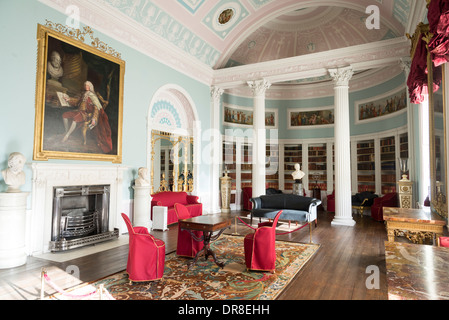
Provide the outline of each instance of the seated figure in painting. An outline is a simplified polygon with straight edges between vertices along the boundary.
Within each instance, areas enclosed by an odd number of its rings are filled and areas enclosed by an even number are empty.
[[[100,147],[103,153],[109,153],[112,149],[111,131],[107,114],[105,112],[102,103],[107,106],[107,101],[105,101],[95,93],[93,85],[90,81],[85,81],[84,86],[85,90],[82,94],[80,98],[71,98],[66,95],[65,98],[68,103],[72,106],[77,106],[78,110],[65,112],[62,116],[66,132],[62,142],[67,141],[70,136],[77,127],[81,127],[84,141],[84,145],[86,145],[86,134],[88,129],[94,133],[98,147]]]

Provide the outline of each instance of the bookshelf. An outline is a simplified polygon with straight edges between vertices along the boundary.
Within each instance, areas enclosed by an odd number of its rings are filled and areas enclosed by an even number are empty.
[[[357,192],[369,191],[374,192],[376,191],[375,180],[375,152],[374,139],[371,140],[359,141],[356,146],[357,158]]]
[[[266,146],[266,183],[269,188],[279,189],[279,144],[270,144]]]
[[[396,183],[397,179],[396,166],[396,148],[395,143],[396,143],[394,135],[389,137],[381,138],[380,141],[380,163],[381,185],[381,193],[384,194],[392,192],[396,192]]]
[[[312,144],[308,146],[308,178],[309,182],[308,189],[311,190],[316,189],[327,190],[327,148],[325,143],[321,144]]]
[[[302,159],[302,144],[284,144],[284,166],[283,170],[284,174],[284,190],[293,190],[293,179],[291,175],[294,170],[295,170],[294,165],[298,162],[301,166],[303,162]],[[302,171],[304,169],[301,167]]]

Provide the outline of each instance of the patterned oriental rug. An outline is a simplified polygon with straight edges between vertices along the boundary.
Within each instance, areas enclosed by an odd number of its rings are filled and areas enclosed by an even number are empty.
[[[218,259],[225,262],[225,266],[222,270],[213,261],[211,256],[206,262],[204,257],[200,257],[195,265],[188,270],[187,265],[189,259],[176,256],[175,252],[166,255],[164,278],[158,281],[135,283],[129,284],[128,275],[125,270],[94,282],[90,284],[97,287],[103,284],[105,289],[117,300],[248,300],[274,300],[286,287],[294,277],[316,252],[320,246],[316,244],[306,244],[280,241],[276,241],[277,260],[275,273],[255,271],[247,271],[244,260],[243,237],[238,236],[223,235],[211,245],[216,253]]]

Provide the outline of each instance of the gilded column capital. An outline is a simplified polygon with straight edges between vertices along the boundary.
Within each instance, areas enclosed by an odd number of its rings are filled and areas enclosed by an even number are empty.
[[[265,79],[261,79],[263,80],[247,81],[248,86],[252,89],[254,97],[255,96],[265,95],[266,90],[271,86],[271,82]]]
[[[337,68],[333,69],[328,69],[328,71],[333,80],[335,85],[338,86],[348,86],[349,81],[352,77],[354,72],[352,66],[348,66],[348,67]]]

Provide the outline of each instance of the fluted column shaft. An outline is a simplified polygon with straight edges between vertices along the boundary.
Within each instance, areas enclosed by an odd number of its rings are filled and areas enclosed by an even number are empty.
[[[266,173],[265,163],[266,151],[266,141],[265,118],[265,92],[271,85],[265,78],[264,80],[252,81],[247,82],[250,88],[252,89],[254,98],[253,117],[253,137],[252,172],[252,197],[257,197],[266,193],[265,187],[266,179],[265,175]]]
[[[220,100],[224,90],[220,88],[216,87],[212,87],[211,90],[211,122],[212,126],[211,131],[211,144],[212,148],[211,171],[211,179],[210,183],[211,187],[210,210],[211,213],[217,213],[221,212],[219,204],[220,190],[220,171],[221,139],[221,135],[219,130],[220,108]]]
[[[345,68],[330,69],[329,72],[333,79],[334,83],[334,128],[335,150],[335,216],[332,225],[341,225],[354,226],[355,222],[352,217],[351,190],[350,139],[350,128],[349,105],[349,81],[353,74],[352,67],[343,67]]]

